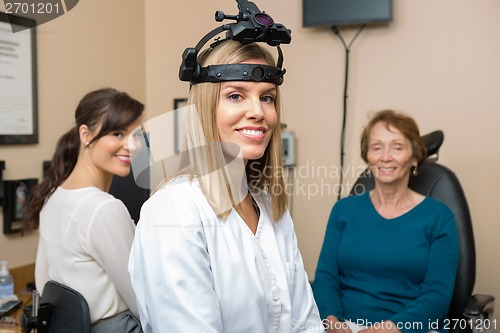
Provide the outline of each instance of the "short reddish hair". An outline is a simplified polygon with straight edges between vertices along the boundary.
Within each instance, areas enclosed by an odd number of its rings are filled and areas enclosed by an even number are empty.
[[[411,142],[413,154],[413,157],[417,159],[419,166],[427,159],[427,150],[419,131],[416,121],[411,117],[403,113],[392,110],[380,110],[370,120],[361,133],[360,145],[361,151],[361,156],[364,161],[368,163],[367,157],[370,135],[372,129],[377,123],[382,122],[386,123],[387,127],[392,126],[399,130],[403,135],[406,138]]]

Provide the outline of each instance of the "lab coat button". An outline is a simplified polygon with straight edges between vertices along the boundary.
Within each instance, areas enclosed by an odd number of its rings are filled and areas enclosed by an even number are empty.
[[[279,300],[279,292],[275,289],[273,289],[271,293],[272,299],[275,301]]]

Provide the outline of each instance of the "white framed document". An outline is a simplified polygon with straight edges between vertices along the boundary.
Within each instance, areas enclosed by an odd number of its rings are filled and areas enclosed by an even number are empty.
[[[0,12],[0,144],[27,144],[38,143],[37,77],[36,54],[36,20]]]

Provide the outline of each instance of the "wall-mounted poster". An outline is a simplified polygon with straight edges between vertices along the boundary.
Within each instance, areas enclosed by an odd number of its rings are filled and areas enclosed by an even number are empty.
[[[36,24],[35,20],[0,12],[0,144],[38,143],[37,97],[36,43],[35,28]]]

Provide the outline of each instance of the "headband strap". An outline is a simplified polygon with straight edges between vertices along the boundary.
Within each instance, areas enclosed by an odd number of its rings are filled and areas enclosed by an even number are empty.
[[[226,65],[213,65],[201,68],[199,74],[192,83],[194,84],[206,82],[210,82],[243,81],[266,82],[272,83],[280,86],[283,82],[283,76],[287,70],[273,66],[258,64],[228,64]]]

